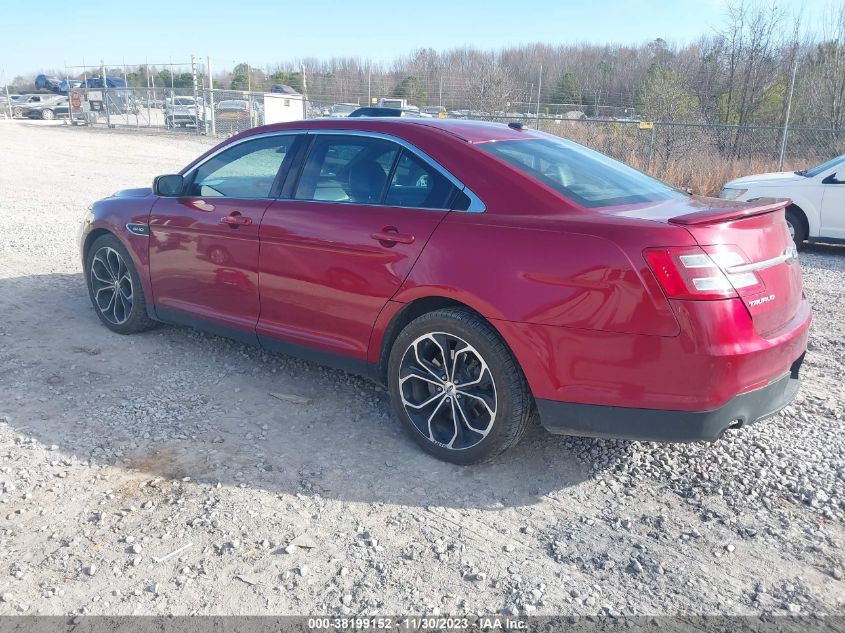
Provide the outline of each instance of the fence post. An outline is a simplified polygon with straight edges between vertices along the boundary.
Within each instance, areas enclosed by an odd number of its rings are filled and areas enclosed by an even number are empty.
[[[200,129],[200,105],[198,91],[197,71],[195,55],[191,54],[191,66],[192,80],[195,114],[196,131],[197,135],[201,134]],[[205,105],[203,101],[202,107],[203,121],[205,118]]]
[[[7,107],[9,119],[13,119],[13,114],[8,86],[8,81],[6,80],[4,75],[5,90],[7,103]]]
[[[303,120],[307,120],[307,84],[305,68],[304,63],[301,67],[302,81],[303,85],[302,98],[302,108]]]
[[[152,99],[150,87],[150,71],[148,61],[149,60],[145,59],[145,69],[147,89],[146,94],[147,116],[147,128],[151,127],[151,101]]]
[[[101,75],[102,79],[103,101],[103,106],[106,112],[106,116],[107,128],[111,128],[110,115],[110,111],[108,97],[107,82],[107,78],[104,63],[101,59]]]
[[[797,58],[793,63],[793,69],[785,117],[783,131],[779,160],[779,171],[783,171],[785,153],[787,144],[788,128],[795,81],[797,69]]]
[[[211,136],[216,137],[216,125],[214,103],[214,89],[213,84],[212,69],[210,59],[210,55],[207,59],[207,67],[209,91],[208,93],[209,97],[210,123]]]

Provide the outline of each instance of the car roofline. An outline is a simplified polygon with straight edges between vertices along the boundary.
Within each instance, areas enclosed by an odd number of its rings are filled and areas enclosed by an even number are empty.
[[[514,140],[518,138],[543,138],[548,135],[527,128],[520,130],[514,135],[515,131],[504,123],[458,119],[439,119],[420,117],[354,117],[350,118],[320,117],[320,118],[271,124],[244,131],[243,134],[268,132],[276,130],[298,130],[319,129],[326,126],[337,127],[338,131],[345,129],[366,129],[363,124],[385,126],[398,130],[408,126],[419,126],[442,133],[467,143],[473,144],[492,141]],[[480,138],[462,133],[461,128],[467,125],[488,131],[491,133]]]

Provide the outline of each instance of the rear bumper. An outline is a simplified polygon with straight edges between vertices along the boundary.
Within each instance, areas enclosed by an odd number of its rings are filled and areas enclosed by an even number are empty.
[[[769,417],[788,405],[795,397],[799,389],[799,371],[804,357],[803,353],[791,366],[790,372],[762,387],[736,396],[719,408],[708,411],[681,411],[581,404],[541,399],[537,400],[541,424],[552,433],[580,436],[668,442],[715,441],[728,429],[740,427]]]
[[[778,330],[763,337],[757,332],[745,306],[737,300],[677,302],[675,307],[681,328],[681,335],[673,337],[618,333],[502,321],[493,321],[521,365],[535,398],[559,402],[639,409],[704,412],[720,409],[736,396],[767,385],[789,371],[791,366],[806,350],[811,317],[809,302],[804,298],[795,315]]]

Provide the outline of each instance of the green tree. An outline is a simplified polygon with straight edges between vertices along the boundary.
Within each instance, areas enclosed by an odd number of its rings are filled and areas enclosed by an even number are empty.
[[[298,92],[302,93],[304,90],[304,84],[302,74],[301,72],[286,72],[278,71],[270,75],[270,79],[273,84],[280,84],[289,86]]]
[[[764,90],[758,102],[755,106],[753,113],[753,122],[766,125],[781,125],[787,91],[787,87],[786,78],[780,77]]]
[[[397,85],[393,92],[393,96],[403,98],[410,100],[423,100],[426,98],[427,94],[420,80],[415,76],[407,76]]]
[[[699,100],[695,94],[686,89],[680,76],[672,71],[663,68],[655,61],[650,67],[645,80],[634,96],[635,106],[642,116],[651,120],[668,121],[694,121],[700,118]]]
[[[159,71],[153,78],[155,86],[168,88],[172,85],[174,89],[187,89],[193,87],[193,78],[191,72],[173,73],[172,76],[169,69]]]
[[[239,63],[233,68],[230,85],[230,89],[235,90],[247,90],[250,86],[249,65],[245,63]]]
[[[561,78],[555,86],[552,96],[553,102],[557,104],[574,105],[582,105],[582,95],[577,81],[572,72],[566,72]]]

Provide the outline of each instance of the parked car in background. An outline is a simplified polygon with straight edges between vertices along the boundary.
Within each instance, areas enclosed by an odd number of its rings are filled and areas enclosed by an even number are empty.
[[[67,97],[60,97],[56,100],[51,102],[42,102],[26,106],[23,111],[22,116],[27,118],[47,120],[52,120],[56,118],[67,118],[70,113],[69,101]]]
[[[164,107],[165,101],[163,98],[145,97],[141,97],[136,100],[138,107],[147,108],[147,107],[152,108],[160,109]]]
[[[4,94],[0,94],[0,111],[4,114],[8,114],[9,109],[15,105],[23,96],[23,95],[12,93],[8,97]]]
[[[196,127],[204,122],[206,118],[206,110],[204,102],[201,98],[195,98],[191,96],[166,97],[164,107],[165,124],[168,128],[192,126]]]
[[[215,106],[215,110],[216,128],[218,132],[230,133],[236,133],[244,130],[252,126],[251,121],[251,114],[248,101],[239,99],[237,100],[226,100],[218,102]]]
[[[83,81],[66,78],[60,79],[41,74],[35,77],[34,85],[37,90],[48,91],[58,94],[66,95],[69,90],[82,86]]]
[[[328,113],[328,117],[346,117],[359,108],[359,105],[354,103],[338,103],[331,106]]]
[[[414,441],[436,457],[464,464],[491,458],[516,443],[535,418],[553,433],[663,441],[717,440],[724,433],[773,414],[795,397],[811,319],[810,303],[803,293],[800,266],[784,218],[784,202],[738,202],[691,196],[586,147],[515,124],[396,117],[307,120],[259,127],[214,147],[177,173],[158,177],[151,188],[132,189],[92,204],[82,224],[80,246],[89,295],[99,320],[112,331],[130,335],[162,321],[202,328],[272,350],[302,355],[386,382],[395,413]]]
[[[60,93],[65,94],[69,91],[81,87],[83,82],[80,80],[65,79],[60,81],[58,85],[58,89]]]
[[[127,88],[126,82],[122,77],[116,76],[106,76],[104,80],[102,76],[88,76],[84,81],[80,82],[78,87],[98,89],[116,89]]]
[[[376,104],[376,107],[398,109],[408,113],[412,112],[419,115],[420,111],[419,107],[409,103],[407,99],[401,98],[380,98]]]
[[[26,109],[33,106],[50,104],[54,104],[61,99],[67,99],[61,95],[53,94],[28,94],[21,95],[19,99],[15,100],[12,105],[13,117],[23,117]]]
[[[347,116],[352,117],[412,117],[421,118],[419,112],[412,110],[403,110],[395,108],[368,106],[356,109]]]
[[[426,106],[419,109],[421,116],[427,117],[446,118],[448,115],[446,109],[440,106]]]
[[[791,172],[779,172],[754,175],[736,179],[726,183],[720,193],[720,197],[728,200],[752,201],[764,198],[790,199],[790,203],[786,210],[786,219],[792,239],[800,246],[805,241],[845,242],[845,154],[810,169]]]

